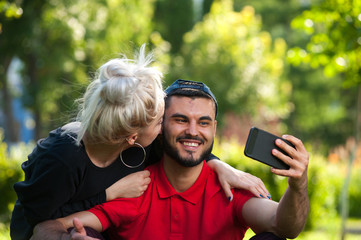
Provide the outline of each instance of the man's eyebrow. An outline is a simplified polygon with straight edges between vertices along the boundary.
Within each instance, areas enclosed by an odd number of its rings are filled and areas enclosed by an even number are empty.
[[[201,120],[205,120],[212,121],[213,119],[209,116],[204,116],[199,119]]]
[[[183,114],[177,113],[173,114],[169,117],[174,118],[183,118],[187,119],[187,116]]]

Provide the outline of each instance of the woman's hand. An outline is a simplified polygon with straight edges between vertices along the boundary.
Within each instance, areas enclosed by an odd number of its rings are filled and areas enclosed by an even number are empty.
[[[97,240],[97,238],[93,238],[88,236],[87,235],[86,231],[82,223],[78,218],[74,218],[73,223],[74,227],[72,231],[70,233],[70,240]]]
[[[147,188],[151,180],[150,179],[150,173],[148,170],[144,170],[139,172],[133,173],[126,176],[116,182],[108,188],[106,190],[106,200],[109,201],[118,198],[133,198],[141,196]]]
[[[232,167],[226,163],[219,160],[210,160],[206,163],[218,174],[219,181],[226,195],[230,201],[234,198],[231,190],[232,188],[243,189],[247,190],[254,194],[256,197],[265,198],[271,199],[271,196],[265,186],[261,179],[250,174],[236,169]]]

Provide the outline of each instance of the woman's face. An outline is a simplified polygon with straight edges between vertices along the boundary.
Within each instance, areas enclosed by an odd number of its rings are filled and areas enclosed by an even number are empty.
[[[136,141],[138,143],[145,147],[151,144],[158,135],[159,134],[161,133],[162,122],[163,118],[163,110],[161,115],[160,113],[159,116],[149,125],[139,132],[138,137]]]

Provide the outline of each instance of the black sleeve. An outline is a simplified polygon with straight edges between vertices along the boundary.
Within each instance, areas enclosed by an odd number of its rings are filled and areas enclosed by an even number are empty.
[[[83,211],[91,208],[95,206],[103,203],[106,202],[106,195],[105,190],[87,199],[80,201],[74,202],[70,202],[63,205],[58,209],[56,210],[52,216],[52,219],[67,216],[76,212]]]
[[[219,158],[212,153],[210,153],[210,154],[206,160],[207,161],[214,159],[217,160],[221,160]]]
[[[34,225],[42,221],[55,218],[60,216],[64,216],[62,206],[69,201],[71,196],[75,193],[80,180],[70,167],[64,164],[59,157],[49,154],[42,157],[42,161],[36,163],[27,161],[22,166],[25,172],[30,172],[26,176],[25,181],[14,184],[14,188],[18,196],[18,199],[24,208],[24,213],[25,217],[30,224]]]

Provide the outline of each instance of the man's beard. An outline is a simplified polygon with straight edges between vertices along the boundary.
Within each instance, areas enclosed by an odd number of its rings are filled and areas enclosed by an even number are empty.
[[[163,150],[167,155],[175,160],[182,166],[187,167],[191,167],[196,166],[201,163],[208,157],[212,150],[213,146],[213,141],[211,145],[211,146],[202,153],[198,159],[195,159],[193,155],[194,153],[189,151],[187,157],[182,157],[176,147],[171,146],[164,131],[163,130],[162,136],[163,134],[163,140],[162,138],[163,146]],[[187,139],[194,140],[198,140],[202,142],[203,144],[204,140],[199,138],[200,137],[194,137],[187,135],[184,136],[179,137],[175,140],[178,142],[180,138],[181,139],[183,140]]]

